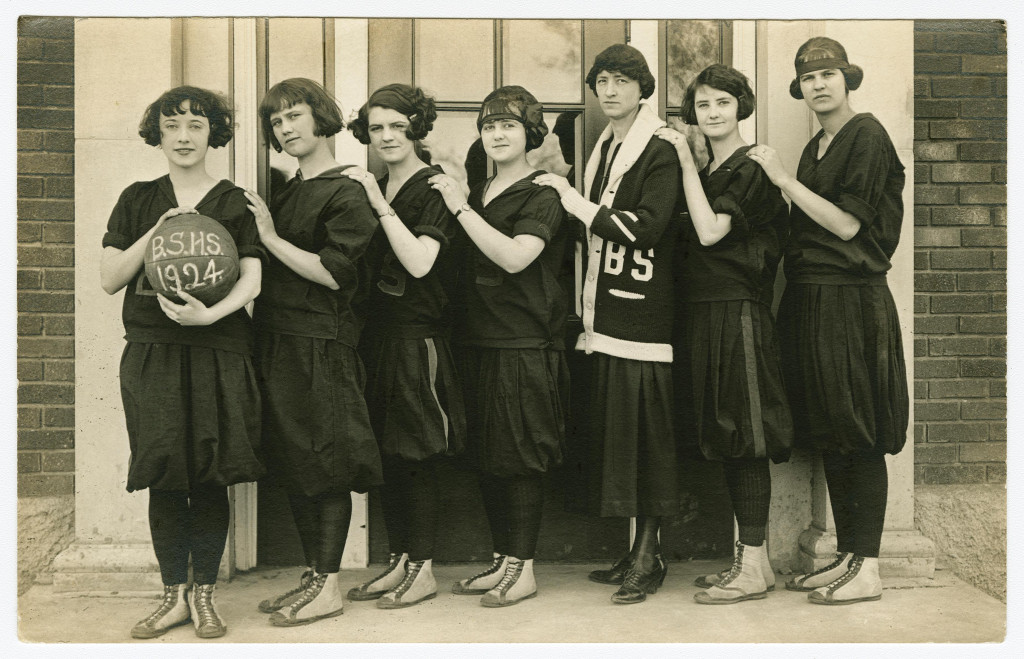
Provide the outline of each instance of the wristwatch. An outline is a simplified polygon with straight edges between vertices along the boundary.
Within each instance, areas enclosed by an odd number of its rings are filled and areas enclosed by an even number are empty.
[[[471,205],[467,203],[463,203],[455,213],[454,215],[457,220],[462,213],[467,211],[471,211],[472,209]]]

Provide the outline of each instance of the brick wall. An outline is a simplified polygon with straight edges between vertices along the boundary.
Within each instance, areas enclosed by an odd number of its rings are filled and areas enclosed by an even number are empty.
[[[915,26],[915,399],[916,483],[1005,483],[1006,471],[1006,214],[1007,61],[1005,23],[992,21],[916,21]]]
[[[18,259],[17,273],[18,391],[18,497],[31,497],[74,494],[74,211],[74,24],[71,18],[22,18],[18,22],[17,109],[17,225]]]

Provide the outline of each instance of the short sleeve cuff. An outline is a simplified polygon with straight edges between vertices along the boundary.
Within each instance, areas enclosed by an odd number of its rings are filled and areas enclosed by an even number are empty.
[[[724,194],[713,201],[711,205],[712,211],[716,214],[726,214],[731,216],[731,230],[735,231],[746,232],[749,228],[748,222],[745,213],[739,204],[728,194]]]
[[[268,257],[266,249],[261,245],[253,245],[251,244],[238,246],[238,255],[240,259],[248,257],[257,258],[265,265],[268,263]]]
[[[513,237],[524,234],[537,236],[543,240],[546,244],[550,242],[551,238],[551,231],[548,225],[532,219],[524,219],[519,221],[514,225],[512,233]]]
[[[123,251],[127,249],[131,246],[132,242],[127,235],[115,232],[108,231],[104,235],[102,242],[102,247],[114,247]]]
[[[338,285],[343,288],[347,283],[357,280],[357,272],[350,260],[343,255],[340,251],[329,248],[322,250],[318,254],[322,264],[327,270]]]
[[[877,216],[877,210],[861,198],[855,195],[848,193],[842,193],[840,196],[836,206],[854,216],[861,224],[866,226],[872,224]]]
[[[449,246],[449,241],[446,235],[439,227],[431,225],[416,225],[411,230],[415,236],[428,236],[438,241],[440,245],[440,250],[443,251]]]

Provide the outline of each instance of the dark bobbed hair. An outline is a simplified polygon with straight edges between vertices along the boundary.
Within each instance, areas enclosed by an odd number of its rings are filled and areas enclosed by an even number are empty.
[[[299,103],[306,103],[311,109],[316,127],[313,135],[329,137],[335,135],[345,127],[338,104],[324,89],[321,85],[307,78],[289,78],[274,85],[267,93],[261,101],[258,112],[264,139],[279,153],[283,149],[275,136],[270,119],[271,115]]]
[[[494,90],[485,97],[476,121],[479,131],[485,122],[492,120],[511,119],[523,124],[526,135],[526,152],[540,147],[549,131],[543,116],[543,106],[529,91],[519,85],[508,85]]]
[[[139,134],[149,146],[160,146],[161,141],[160,124],[161,116],[172,116],[184,114],[186,110],[182,105],[187,101],[192,114],[206,117],[210,125],[210,133],[208,145],[213,148],[218,148],[227,144],[233,137],[232,110],[224,97],[212,91],[192,86],[179,86],[165,92],[146,109],[139,125]]]
[[[843,74],[847,91],[857,90],[863,81],[864,74],[863,69],[857,65],[849,63],[845,48],[836,40],[826,37],[813,37],[799,47],[794,62],[797,72],[797,76],[790,84],[789,90],[792,97],[798,100],[804,99],[800,86],[801,68],[805,69],[803,73],[831,68],[838,68]]]
[[[642,99],[649,98],[655,91],[655,80],[642,53],[634,47],[624,44],[614,44],[598,54],[586,78],[586,83],[596,96],[596,79],[601,72],[618,73],[638,82],[640,86]]]
[[[738,100],[737,119],[741,121],[751,116],[756,106],[756,100],[747,78],[743,73],[731,67],[720,64],[712,64],[699,73],[691,82],[685,91],[681,106],[681,117],[685,124],[698,125],[695,109],[695,95],[698,88],[703,85],[729,93]]]
[[[373,93],[365,104],[359,109],[357,118],[351,121],[348,127],[359,142],[365,145],[370,144],[368,113],[373,106],[393,110],[405,116],[410,121],[405,133],[407,138],[414,141],[424,139],[432,128],[437,116],[434,99],[426,95],[421,88],[399,83],[393,83],[380,88]]]

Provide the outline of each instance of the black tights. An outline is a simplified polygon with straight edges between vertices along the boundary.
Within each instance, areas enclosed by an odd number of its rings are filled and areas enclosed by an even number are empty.
[[[339,571],[351,519],[352,507],[350,493],[329,491],[313,497],[289,493],[289,501],[303,548],[306,564],[320,573],[335,573]]]
[[[650,572],[655,566],[654,555],[660,551],[660,541],[658,535],[660,529],[661,517],[637,515],[636,520],[636,533],[630,553],[638,564],[641,572]]]
[[[877,558],[884,526],[887,496],[887,468],[883,454],[863,452],[845,455],[833,452],[823,452],[822,457],[836,528],[838,552],[851,552],[857,556]]]
[[[410,461],[395,457],[386,457],[383,461],[385,484],[380,491],[390,551],[397,554],[408,553],[410,561],[420,561],[433,558],[440,496],[437,469],[437,457],[421,461]]]
[[[723,468],[738,528],[739,541],[746,546],[762,546],[765,539],[765,528],[768,521],[771,495],[771,478],[768,458],[754,459],[731,460],[724,463]]]
[[[494,551],[500,554],[512,556],[523,560],[534,559],[541,525],[544,492],[542,476],[517,476],[509,478],[501,478],[480,474],[480,485],[483,501],[491,532]]]
[[[160,568],[162,581],[166,585],[182,584],[188,582],[188,567],[190,554],[192,559],[194,581],[198,584],[214,584],[216,580],[228,533],[230,518],[230,508],[226,486],[199,486],[189,492],[150,489],[149,510],[149,522],[154,549]]]

